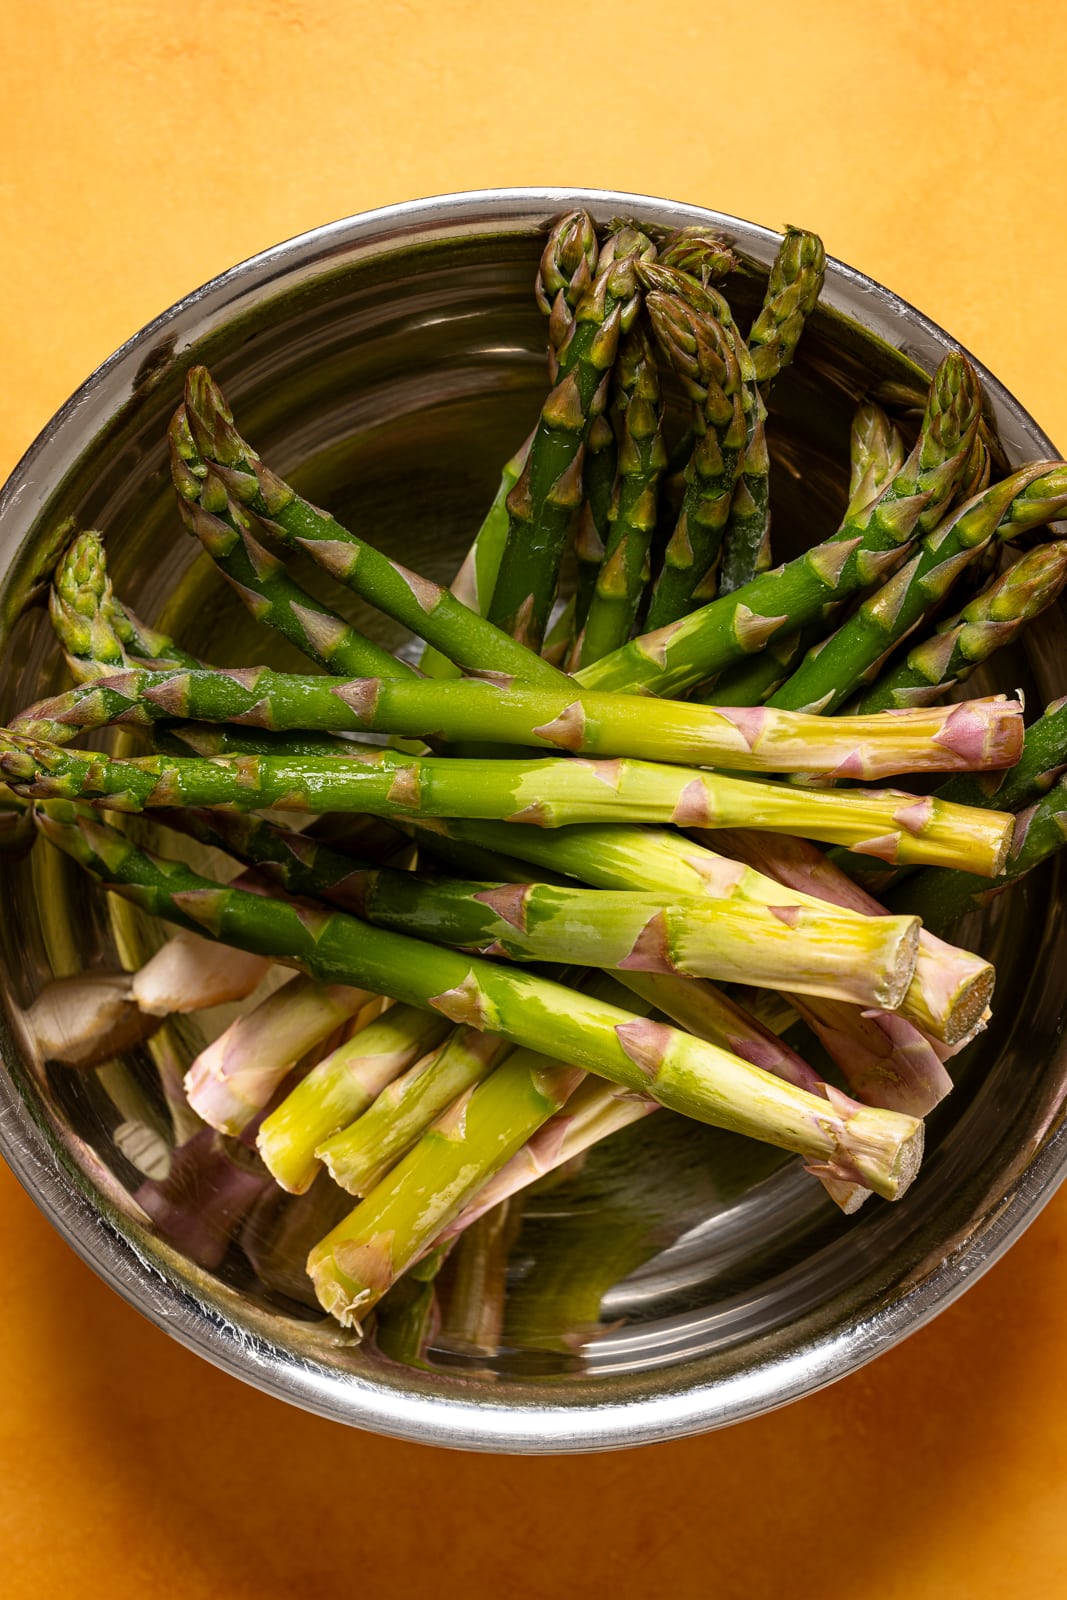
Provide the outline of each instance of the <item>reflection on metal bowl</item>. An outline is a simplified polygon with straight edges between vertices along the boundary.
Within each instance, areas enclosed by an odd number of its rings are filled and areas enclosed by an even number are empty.
[[[662,1439],[750,1417],[846,1374],[932,1317],[1011,1242],[1054,1190],[1067,1163],[1061,1023],[1067,996],[1067,965],[1056,956],[1065,910],[1054,870],[1036,873],[965,930],[999,966],[994,1025],[959,1059],[957,1088],[930,1120],[926,1166],[905,1200],[843,1219],[791,1158],[663,1113],[634,1125],[591,1156],[578,1174],[531,1196],[510,1253],[506,1338],[489,1359],[439,1338],[412,1364],[326,1321],[304,1290],[299,1240],[287,1245],[277,1196],[261,1196],[241,1238],[209,1270],[161,1239],[134,1194],[144,1180],[128,1135],[131,1123],[172,1139],[158,1081],[162,1050],[180,1067],[219,1019],[189,1018],[90,1074],[35,1060],[21,1013],[51,975],[142,960],[161,934],[130,908],[116,910],[66,859],[42,849],[3,865],[2,975],[8,1010],[0,1078],[0,1147],[28,1190],[83,1257],[134,1305],[180,1340],[237,1376],[328,1417],[412,1439],[480,1449],[534,1452],[599,1449]],[[206,361],[222,384],[248,437],[311,498],[420,571],[449,582],[507,458],[528,430],[544,385],[544,329],[530,289],[546,221],[579,202],[601,219],[627,213],[666,226],[709,220],[726,230],[755,270],[737,281],[739,314],[755,305],[777,239],[762,228],[670,202],[614,193],[525,190],[454,196],[391,208],[322,228],[233,269],[147,327],[91,378],[48,427],[14,474],[0,502],[4,714],[61,686],[61,668],[43,609],[30,604],[62,519],[105,530],[115,586],[137,611],[209,658],[302,667],[298,657],[252,622],[181,527],[173,504],[163,439],[189,364]],[[776,549],[786,555],[833,528],[845,502],[849,416],[862,393],[919,402],[927,375],[953,341],[901,301],[852,270],[831,262],[822,305],[771,402]],[[1023,687],[1033,706],[1067,690],[1062,614],[1047,617],[976,686]],[[984,374],[990,405],[1011,461],[1056,453],[997,381]],[[348,614],[382,643],[400,643],[392,624],[351,601]],[[320,574],[300,566],[301,581],[322,593]]]

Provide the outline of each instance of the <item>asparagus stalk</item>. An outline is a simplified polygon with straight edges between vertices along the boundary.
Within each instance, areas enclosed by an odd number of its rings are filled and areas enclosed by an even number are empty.
[[[270,1100],[279,1083],[305,1054],[368,1004],[375,995],[364,988],[342,984],[321,984],[299,975],[236,1020],[192,1062],[184,1083],[190,1105],[210,1126],[225,1134],[239,1134]]]
[[[488,615],[503,631],[535,650],[539,649],[556,591],[561,560],[572,517],[581,502],[584,446],[591,427],[606,408],[608,379],[615,360],[620,334],[633,323],[640,305],[634,264],[639,257],[655,253],[650,241],[634,228],[626,227],[611,236],[600,254],[593,283],[578,303],[558,343],[559,326],[555,324],[557,298],[550,321],[550,337],[555,355],[554,386],[545,402],[523,473],[508,499],[509,526]]]
[[[260,1156],[277,1183],[291,1193],[301,1193],[308,1189],[321,1167],[315,1149],[325,1140],[357,1118],[426,1050],[434,1047],[448,1030],[447,1021],[415,1007],[398,1005],[371,1021],[316,1065],[261,1123],[256,1140]]]
[[[318,1142],[314,1152],[317,1161],[324,1164],[334,1182],[356,1197],[368,1194],[447,1108],[485,1079],[511,1050],[506,1040],[473,1027],[457,1028],[441,1047],[414,1064],[405,1073],[383,1089],[369,1108]]]
[[[849,514],[860,512],[874,500],[885,486],[902,468],[907,453],[899,429],[875,402],[865,402],[857,410],[853,418],[850,435],[850,455]]]
[[[583,497],[574,538],[574,551],[577,564],[577,577],[573,619],[575,666],[580,658],[580,635],[585,623],[604,558],[609,530],[609,516],[617,469],[618,453],[614,431],[607,414],[603,413],[591,420],[586,437],[582,470]]]
[[[705,287],[711,282],[721,280],[737,269],[740,263],[725,237],[697,223],[674,231],[661,243],[657,259],[659,264],[687,274],[696,279]]]
[[[922,1033],[906,1019],[891,1011],[867,1012],[811,996],[789,994],[788,999],[840,1068],[850,1093],[864,1103],[920,1117],[927,1115],[953,1089],[952,1081],[936,1051]]]
[[[283,732],[298,730],[372,732],[461,741],[479,739],[607,757],[620,756],[698,765],[719,765],[746,772],[827,772],[870,780],[912,772],[1007,767],[1019,758],[1022,742],[1021,704],[1001,697],[947,708],[900,710],[875,716],[824,719],[816,715],[763,708],[707,707],[585,691],[561,693],[510,680],[489,683],[467,680],[435,682],[303,677],[256,668],[167,673],[136,669],[74,689],[20,713],[10,724],[12,732],[65,745],[77,732],[117,722],[147,726],[169,718],[190,718]]]
[[[735,330],[730,310],[722,296],[673,270],[653,267],[646,302],[657,342],[694,403],[696,439],[685,473],[685,489],[678,519],[664,554],[664,563],[652,593],[646,626],[655,629],[675,620],[714,593],[718,559],[743,454],[750,440],[749,419],[759,402],[751,358]]]
[[[108,575],[101,534],[87,530],[75,538],[58,563],[49,592],[49,611],[53,627],[62,646],[69,669],[77,682],[85,682],[99,675],[102,668],[116,670],[126,665],[126,656],[113,624],[112,586]]]
[[[941,599],[976,552],[993,538],[1033,527],[1030,515],[1047,516],[1052,505],[1058,514],[1067,504],[1067,467],[1038,461],[1016,471],[951,514],[921,542],[915,554],[876,594],[864,601],[843,626],[823,645],[814,647],[791,678],[770,697],[770,705],[792,709],[805,709],[827,714],[837,709],[885,656],[888,650],[919,623],[927,609]]]
[[[932,1037],[952,1045],[970,1036],[980,1023],[992,996],[995,974],[990,962],[938,939],[923,928],[919,936],[916,969],[900,1009],[902,1018]],[[728,833],[721,841],[725,850],[758,871],[777,878],[785,887],[866,916],[884,916],[886,910],[816,848],[798,839],[777,838],[770,841],[744,831]]]
[[[357,1327],[393,1282],[423,1253],[484,1181],[502,1167],[540,1126],[559,1110],[583,1076],[578,1069],[557,1065],[532,1050],[515,1051],[498,1070],[457,1102],[361,1204],[313,1249],[306,1264],[321,1305],[346,1327]]]
[[[620,434],[617,483],[610,508],[604,556],[579,643],[577,666],[587,665],[626,642],[650,574],[650,547],[656,524],[658,485],[668,460],[663,438],[663,410],[655,357],[641,321],[636,321],[621,341],[616,372],[617,404]]]
[[[1024,626],[1055,602],[1067,580],[1067,541],[1040,546],[1026,554],[949,620],[939,625],[934,635],[916,646],[897,668],[884,671],[859,701],[860,710],[868,712],[933,703],[999,649],[1010,643]]]
[[[283,563],[256,539],[236,503],[226,517],[193,514],[190,525],[225,578],[255,619],[282,635],[300,651],[330,671],[346,674],[373,674],[388,677],[416,677],[415,670],[363,635],[290,578]],[[172,458],[183,446],[176,428],[171,435]],[[174,457],[174,469],[180,475],[183,463]]]
[[[236,530],[261,523],[286,544],[305,549],[324,569],[454,661],[463,670],[513,672],[535,682],[560,683],[562,674],[453,597],[450,592],[395,563],[311,505],[261,463],[258,456],[237,432],[225,400],[205,369],[198,366],[187,375],[185,406],[178,411],[170,430],[172,471],[183,517],[191,529],[217,542]]]
[[[826,1100],[804,1093],[714,1046],[529,973],[499,966],[364,924],[351,917],[225,887],[173,861],[156,858],[136,848],[126,836],[60,803],[39,817],[44,833],[112,889],[157,915],[230,943],[288,961],[324,984],[342,983],[436,1011],[454,1021],[499,1033],[524,1051],[543,1051],[654,1098],[673,1109],[803,1154],[809,1163],[896,1199],[913,1179],[921,1155],[922,1123],[860,1106],[828,1087]],[[526,1090],[542,1098],[544,1115],[510,1148],[498,1149],[501,1166],[550,1113],[550,1096],[576,1086],[570,1071],[527,1064]],[[480,1120],[467,1117],[467,1128],[475,1138]]]
[[[681,693],[766,645],[776,633],[785,636],[820,619],[824,605],[842,600],[898,565],[907,544],[937,521],[970,453],[980,402],[976,379],[964,357],[955,353],[945,357],[933,379],[919,440],[901,470],[885,486],[876,500],[861,510],[848,512],[837,533],[782,567],[766,573],[666,627],[644,635],[581,671],[577,678],[586,687],[669,695]]]
[[[750,330],[748,342],[757,377],[766,392],[775,378],[791,362],[804,327],[817,302],[825,278],[826,258],[822,240],[817,235],[788,225],[770,271],[762,307]]]
[[[307,813],[355,811],[377,816],[413,818],[482,818],[554,828],[582,822],[653,822],[717,828],[738,826],[815,838],[893,862],[953,866],[995,877],[1005,859],[1014,819],[1009,815],[965,808],[895,790],[806,790],[637,761],[411,759],[393,762],[248,756],[213,760],[156,756],[121,760],[98,753],[65,750],[7,733],[0,735],[0,770],[12,788],[30,798],[96,799],[107,808],[136,812],[162,806],[227,806],[242,810],[294,810]]]

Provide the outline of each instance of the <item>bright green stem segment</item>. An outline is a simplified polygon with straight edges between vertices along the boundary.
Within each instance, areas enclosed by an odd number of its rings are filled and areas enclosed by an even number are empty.
[[[262,1123],[256,1140],[260,1155],[277,1183],[292,1193],[304,1193],[321,1168],[314,1152],[322,1141],[354,1120],[425,1051],[433,1048],[448,1032],[448,1021],[416,1007],[397,1005],[367,1025],[318,1064]]]
[[[368,1193],[450,1105],[489,1075],[511,1048],[505,1039],[472,1028],[458,1028],[436,1053],[417,1063],[381,1093],[364,1114],[321,1143],[316,1153],[338,1185],[357,1197]]]
[[[321,1305],[345,1326],[357,1326],[396,1279],[413,1263],[474,1195],[566,1101],[583,1076],[577,1069],[564,1067],[530,1050],[518,1050],[482,1083],[470,1091],[420,1139],[416,1146],[343,1222],[311,1251],[307,1267]]]
[[[970,453],[980,406],[977,380],[962,354],[947,355],[933,381],[919,440],[905,464],[868,507],[849,511],[838,533],[782,567],[766,573],[662,629],[645,634],[576,675],[585,686],[631,693],[680,694],[762,648],[778,633],[784,637],[819,620],[824,606],[843,599],[897,566],[909,542],[937,521]]]
[[[234,532],[264,526],[285,543],[303,549],[338,580],[447,655],[464,671],[497,671],[522,676],[533,682],[560,683],[565,676],[456,599],[449,591],[395,563],[296,494],[294,490],[266,468],[236,430],[225,400],[204,368],[192,368],[186,379],[186,404],[175,417],[170,430],[172,472],[183,515],[191,529],[208,542],[228,541]]]
[[[609,520],[617,469],[618,453],[614,431],[607,414],[600,414],[589,426],[583,463],[583,498],[574,538],[574,549],[577,565],[577,579],[573,624],[576,640],[585,624],[604,558],[609,531]]]
[[[730,709],[584,691],[560,693],[515,682],[441,681],[304,677],[277,673],[265,668],[159,673],[139,669],[83,686],[28,710],[13,721],[12,732],[64,744],[79,731],[117,722],[147,725],[170,718],[191,718],[271,731],[372,732],[465,741],[485,739],[555,751],[639,758],[763,773],[806,772],[875,779],[911,772],[1010,766],[1021,750],[1021,706],[1005,699],[978,701],[961,708],[924,708],[828,721],[817,715],[754,707]]]
[[[292,580],[282,562],[264,548],[247,525],[247,518],[194,515],[193,526],[208,553],[254,618],[280,634],[304,654],[330,671],[342,674],[370,674],[399,678],[416,676],[414,669],[377,645]]]
[[[608,379],[615,360],[621,333],[635,318],[639,305],[635,266],[638,256],[653,253],[654,246],[634,228],[625,228],[613,235],[601,252],[593,285],[580,301],[556,351],[554,386],[544,404],[522,475],[508,498],[509,528],[488,617],[504,631],[535,651],[540,648],[557,588],[560,566],[572,519],[581,504],[583,461],[588,433],[606,408]]]
[[[907,635],[946,594],[957,577],[999,530],[1019,532],[1030,526],[1026,513],[1048,516],[1050,503],[1058,516],[1067,504],[1067,466],[1045,462],[1024,466],[959,509],[923,539],[914,555],[883,587],[863,603],[829,640],[813,649],[793,676],[771,696],[768,704],[787,709],[805,709],[827,714],[839,708],[898,640]]]
[[[0,737],[0,771],[13,789],[33,799],[97,799],[110,808],[133,812],[164,806],[226,806],[244,810],[293,810],[313,814],[335,811],[408,818],[483,818],[552,828],[587,822],[654,822],[706,828],[737,827],[795,834],[849,847],[891,862],[954,866],[993,876],[1001,869],[1011,835],[1012,816],[964,808],[894,790],[809,790],[636,761],[427,759],[348,761],[249,756],[208,761],[157,756],[121,761],[102,754],[64,750],[8,734]]]
[[[609,513],[605,550],[579,645],[579,666],[586,666],[627,642],[650,574],[650,548],[656,525],[659,482],[668,462],[663,437],[663,410],[655,357],[641,321],[637,321],[622,340],[617,365],[617,407],[620,435],[617,480]]]
[[[154,914],[230,944],[292,963],[324,983],[345,983],[434,1011],[457,1023],[498,1033],[523,1050],[540,1051],[652,1097],[675,1110],[803,1154],[809,1163],[896,1199],[915,1175],[921,1154],[922,1124],[906,1117],[861,1107],[830,1089],[826,1100],[806,1093],[705,1042],[540,977],[368,926],[349,916],[225,887],[179,864],[138,850],[126,836],[69,807],[56,805],[41,816],[40,825],[49,838],[112,888]],[[501,1164],[533,1130],[531,1126],[502,1156]]]
[[[913,909],[932,933],[942,934],[967,912],[983,906],[991,898],[1061,849],[1067,840],[1067,784],[1062,778],[1045,796],[1019,815],[1011,853],[999,877],[993,883],[970,874],[930,871],[915,875],[891,890],[887,896],[891,903]]]
[[[910,651],[902,664],[883,673],[859,701],[858,710],[869,712],[931,704],[1015,638],[1022,627],[1049,607],[1057,599],[1067,579],[1067,541],[1040,546],[1026,554],[954,616],[938,626],[937,632]]]

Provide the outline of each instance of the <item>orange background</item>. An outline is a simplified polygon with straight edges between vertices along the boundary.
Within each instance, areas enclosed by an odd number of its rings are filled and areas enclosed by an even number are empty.
[[[820,230],[831,252],[888,284],[949,328],[1007,383],[1061,445],[1067,444],[1067,392],[1059,348],[1064,287],[1067,10],[1056,0],[1021,7],[1022,24],[989,0],[780,0],[723,8],[682,0],[553,9],[541,0],[183,0],[7,0],[0,170],[0,478],[84,375],[154,314],[232,262],[306,228],[381,203],[467,187],[544,183],[628,188],[700,202],[778,227],[788,219]],[[541,1597],[584,1593],[790,1600],[982,1600],[1062,1594],[1067,1586],[1067,1193],[1057,1198],[1008,1258],[935,1324],[851,1379],[782,1413],[706,1438],[597,1458],[518,1460],[455,1455],[363,1436],[286,1408],[217,1373],[140,1320],[77,1261],[0,1167],[0,1372],[0,1586],[5,1595],[272,1597],[324,1594]]]

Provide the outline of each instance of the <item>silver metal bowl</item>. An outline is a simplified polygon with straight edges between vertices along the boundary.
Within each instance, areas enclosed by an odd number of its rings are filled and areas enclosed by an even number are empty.
[[[131,912],[117,912],[67,861],[40,847],[27,860],[4,862],[0,965],[7,1006],[0,1080],[0,1147],[24,1186],[83,1258],[148,1318],[235,1376],[330,1418],[414,1440],[506,1452],[582,1451],[656,1441],[752,1417],[849,1373],[930,1319],[1009,1246],[1054,1191],[1065,1169],[1063,1028],[1067,965],[1058,955],[1066,904],[1054,868],[1034,875],[965,930],[999,965],[995,1024],[960,1062],[956,1091],[931,1119],[926,1166],[905,1200],[842,1219],[790,1158],[661,1113],[618,1137],[574,1178],[531,1199],[510,1257],[508,1319],[502,1351],[488,1360],[439,1338],[415,1365],[344,1334],[301,1297],[299,1263],[265,1247],[271,1216],[209,1274],[159,1237],[132,1195],[142,1181],[124,1132],[139,1122],[167,1137],[155,1063],[145,1047],[89,1075],[36,1060],[22,1023],[23,1009],[52,974],[139,959],[160,935]],[[60,667],[43,610],[32,602],[64,517],[105,530],[117,589],[141,613],[215,660],[297,662],[246,617],[180,526],[171,500],[163,436],[189,364],[206,360],[222,383],[248,436],[309,495],[414,567],[449,581],[508,456],[528,429],[544,385],[544,329],[529,292],[543,231],[553,215],[581,203],[602,220],[625,213],[668,227],[698,221],[722,227],[757,268],[770,264],[777,237],[753,224],[658,199],[602,191],[516,190],[445,197],[376,211],[308,233],[234,268],[161,316],[96,372],[52,420],[0,497],[2,714],[59,687]],[[954,341],[902,301],[849,267],[831,262],[822,305],[772,403],[777,550],[787,554],[831,528],[844,504],[849,414],[864,392],[918,403],[927,375]],[[1024,687],[1034,706],[1065,691],[1064,619],[1045,620],[981,687]],[[1011,461],[1056,453],[1037,425],[987,372],[988,401]],[[380,640],[399,642],[389,622],[349,609]],[[760,294],[759,273],[738,281],[741,314]],[[197,1024],[172,1036],[179,1053],[197,1047]]]

